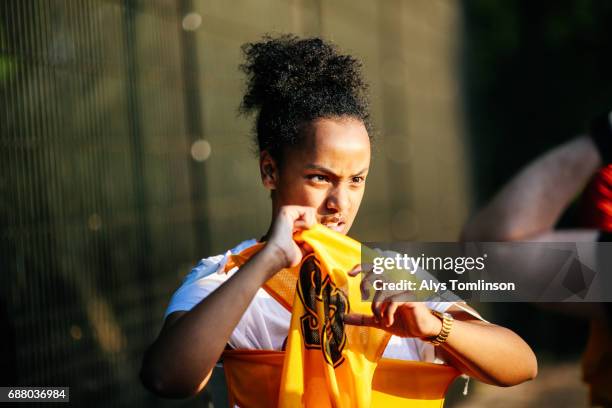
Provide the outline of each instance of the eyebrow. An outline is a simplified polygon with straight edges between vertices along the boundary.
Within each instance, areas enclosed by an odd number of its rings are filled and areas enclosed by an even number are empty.
[[[305,167],[308,169],[317,170],[328,174],[337,177],[337,175],[331,170],[323,166],[322,166],[315,164],[309,164]],[[366,172],[369,169],[366,167],[357,173],[350,176],[351,177],[359,176]]]

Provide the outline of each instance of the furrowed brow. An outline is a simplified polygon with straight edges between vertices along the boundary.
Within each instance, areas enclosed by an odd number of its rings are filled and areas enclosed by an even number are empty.
[[[337,177],[337,175],[331,170],[323,166],[322,166],[315,164],[308,164],[306,167],[307,169],[316,170],[327,174],[333,176]]]
[[[352,177],[360,176],[366,172],[367,172],[368,168],[367,167],[361,170],[357,173],[351,176]]]
[[[306,167],[307,169],[316,170],[327,174],[331,176],[338,177],[340,177],[336,174],[331,170],[323,166],[322,166],[315,164],[308,164]],[[350,177],[354,177],[359,176],[365,173],[368,169],[367,167],[355,174],[350,176]]]

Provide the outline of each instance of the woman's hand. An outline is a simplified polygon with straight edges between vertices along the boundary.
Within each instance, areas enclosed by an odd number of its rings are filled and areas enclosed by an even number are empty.
[[[308,229],[317,222],[314,208],[310,207],[290,205],[281,207],[278,214],[275,219],[271,228],[270,238],[268,239],[265,250],[274,251],[281,260],[281,268],[293,267],[297,265],[301,262],[303,255],[311,251],[307,244],[297,245],[293,238],[294,233],[304,229]]]
[[[534,378],[537,374],[537,360],[531,348],[516,334],[510,330],[479,319],[453,305],[446,311],[454,317],[451,331],[446,341],[437,348],[436,355],[441,356],[444,361],[466,374],[486,383],[501,386],[511,386]],[[373,316],[354,314],[345,315],[344,319],[345,323],[362,326],[370,326],[385,330],[397,336],[406,337],[417,337],[422,339],[437,336],[442,328],[442,322],[432,314],[423,302],[406,302],[402,300],[411,299],[410,292],[393,293],[377,291],[372,303]],[[378,278],[370,271],[361,280],[362,294],[366,294],[372,281]],[[355,277],[362,271],[358,264],[348,275]]]
[[[402,300],[409,296],[410,292],[392,292],[376,291],[372,303],[373,316],[358,314],[349,314],[344,316],[344,323],[355,325],[375,327],[389,332],[394,335],[401,337],[410,337],[425,338],[437,336],[442,328],[442,321],[433,315],[423,302],[407,302]],[[370,270],[364,277],[361,283],[362,293],[367,292],[367,286],[375,275]],[[361,266],[357,265],[349,272],[349,276],[354,277],[358,276],[361,271]]]

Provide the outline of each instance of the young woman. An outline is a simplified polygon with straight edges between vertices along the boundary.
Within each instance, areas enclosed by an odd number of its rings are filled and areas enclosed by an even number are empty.
[[[256,134],[262,183],[271,193],[271,225],[259,242],[265,242],[265,247],[238,270],[226,274],[214,272],[222,271],[229,253],[236,253],[258,242],[254,239],[244,241],[226,254],[204,259],[186,278],[171,300],[163,329],[144,357],[141,375],[143,383],[158,395],[169,397],[186,397],[198,393],[207,384],[214,366],[225,348],[281,350],[289,328],[290,314],[260,287],[281,269],[298,265],[308,249],[293,241],[293,233],[319,223],[347,235],[358,212],[364,192],[370,164],[370,126],[365,84],[361,77],[359,61],[318,38],[302,39],[292,36],[282,36],[244,45],[246,62],[242,67],[248,78],[248,87],[242,106],[244,113],[257,113]],[[435,361],[439,359],[468,375],[490,384],[509,386],[534,378],[537,370],[536,358],[527,344],[512,331],[481,320],[475,312],[469,313],[455,304],[400,303],[389,299],[381,299],[372,305],[376,318],[369,319],[346,317],[346,323],[377,326],[393,334],[383,356],[407,360]],[[435,346],[426,341],[442,333],[443,319],[433,314],[428,306],[452,315],[454,322],[445,342]]]

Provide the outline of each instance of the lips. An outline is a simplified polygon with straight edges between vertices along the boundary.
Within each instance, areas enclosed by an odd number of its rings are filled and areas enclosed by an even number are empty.
[[[343,232],[345,224],[345,222],[340,220],[336,221],[335,219],[334,221],[320,222],[324,225],[329,228],[338,232]]]

